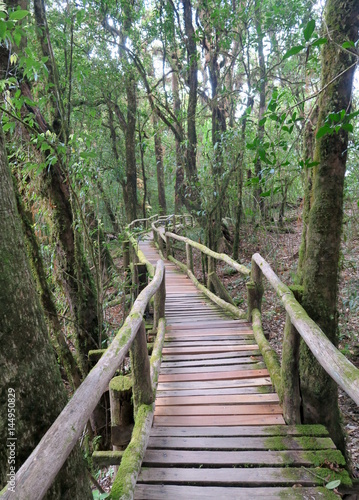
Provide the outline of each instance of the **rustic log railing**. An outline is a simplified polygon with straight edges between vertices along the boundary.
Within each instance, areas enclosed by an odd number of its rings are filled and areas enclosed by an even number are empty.
[[[51,486],[62,466],[76,444],[102,395],[108,387],[109,383],[131,348],[132,363],[136,367],[133,371],[133,391],[137,413],[133,435],[141,435],[141,440],[136,442],[132,447],[140,447],[144,453],[145,447],[146,434],[141,431],[151,425],[153,413],[154,392],[158,377],[161,347],[164,337],[164,331],[165,271],[163,261],[158,261],[155,274],[151,282],[138,296],[124,324],[108,348],[77,390],[69,402],[29,457],[16,474],[16,500],[40,500]],[[143,319],[143,315],[150,300],[154,295],[158,304],[159,326],[153,353],[151,367],[148,361],[147,347]],[[132,485],[135,475],[134,471],[128,479],[122,476],[122,484],[128,481]],[[4,491],[1,498],[5,500],[13,498],[11,491]],[[141,461],[141,452],[137,449],[136,458]],[[126,451],[131,449],[131,442]]]
[[[300,424],[299,362],[299,348],[300,338],[304,340],[318,362],[335,382],[359,405],[359,371],[330,341],[322,330],[308,315],[299,302],[300,288],[292,289],[282,283],[268,263],[257,253],[252,256],[251,270],[233,260],[228,255],[214,252],[202,244],[170,232],[161,230],[157,220],[151,223],[154,240],[165,258],[177,264],[204,293],[219,305],[239,318],[246,317],[252,322],[254,334],[270,373],[277,392],[283,404],[284,418],[288,424]],[[226,263],[245,277],[250,277],[247,287],[248,312],[244,313],[239,311],[236,307],[212,293],[209,289],[198,282],[193,273],[193,264],[192,247],[209,257],[208,268],[208,273],[212,272],[215,278],[219,279],[213,271],[212,258]],[[261,304],[263,293],[263,275],[275,290],[286,311],[286,322],[284,331],[283,350],[283,360],[281,365],[276,354],[263,334],[261,318]],[[186,246],[186,265],[173,257],[171,240],[182,241]],[[220,288],[217,283],[209,280],[209,284],[213,284],[217,295],[220,295]]]

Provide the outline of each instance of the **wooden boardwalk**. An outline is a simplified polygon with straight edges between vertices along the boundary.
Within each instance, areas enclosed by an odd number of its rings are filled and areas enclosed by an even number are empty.
[[[278,397],[273,389],[269,375],[254,339],[251,325],[245,321],[232,319],[196,289],[192,282],[171,263],[166,261],[166,335],[156,400],[154,422],[135,492],[135,498],[147,500],[158,499],[222,499],[328,498],[329,491],[321,487],[323,482],[307,468],[325,462],[329,450],[340,464],[342,458],[323,426],[285,426]],[[150,242],[142,242],[140,246],[149,261],[154,264],[160,257]],[[292,487],[300,485],[300,489]]]

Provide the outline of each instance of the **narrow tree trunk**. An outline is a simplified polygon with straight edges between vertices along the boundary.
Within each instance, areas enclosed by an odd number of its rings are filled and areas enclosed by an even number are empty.
[[[248,110],[251,110],[253,105],[253,100],[250,96],[247,99],[247,107],[242,117],[241,138],[240,151],[238,156],[237,179],[237,189],[238,195],[236,211],[236,219],[234,236],[233,249],[233,259],[238,261],[239,253],[239,236],[242,214],[242,201],[243,179],[243,165],[245,145],[246,130],[247,122]]]
[[[0,489],[5,485],[8,466],[9,451],[7,439],[15,436],[9,436],[7,407],[10,395],[15,395],[16,422],[15,429],[16,440],[14,445],[16,449],[15,468],[18,469],[36,446],[44,434],[66,404],[66,395],[50,343],[43,314],[35,288],[26,254],[19,217],[17,211],[12,182],[6,156],[3,133],[0,129],[0,214],[0,231],[2,236],[0,240],[0,303],[5,314],[1,315],[0,334],[1,345],[0,358],[1,373],[0,386],[0,406],[2,410],[0,418]],[[54,485],[48,493],[47,498],[53,500],[80,500],[92,498],[80,449],[76,448],[61,471]]]
[[[302,216],[303,227],[302,232],[301,244],[299,252],[298,268],[297,273],[297,281],[302,285],[303,277],[303,268],[305,264],[307,241],[307,228],[309,220],[309,215],[311,206],[312,188],[312,182],[313,170],[311,168],[304,171],[305,180],[304,181],[304,200]],[[315,133],[318,117],[318,107],[316,107],[310,119],[305,125],[304,138],[304,161],[308,159],[312,162],[314,157]]]
[[[125,186],[126,194],[126,206],[125,206],[127,222],[137,219],[137,182],[136,159],[136,147],[135,143],[136,123],[136,82],[132,73],[129,69],[130,74],[127,76],[126,83],[127,107],[127,124],[125,138],[126,160],[126,182]]]
[[[258,47],[258,57],[260,78],[259,83],[259,107],[258,118],[257,137],[258,145],[261,146],[263,142],[265,128],[261,121],[265,112],[266,94],[266,70],[263,46],[263,36],[261,18],[261,8],[258,0],[255,0],[255,23],[257,35]],[[256,203],[260,210],[261,216],[264,217],[265,213],[264,199],[261,195],[262,191],[261,186],[261,182],[263,178],[262,171],[262,164],[259,155],[255,165],[255,173],[260,182],[257,185],[255,192]]]
[[[198,69],[197,52],[194,28],[192,22],[192,9],[191,0],[182,0],[184,12],[185,33],[187,38],[188,81],[189,91],[187,113],[187,124],[188,142],[186,160],[186,173],[189,181],[192,187],[197,180],[196,151],[197,145],[196,120],[197,96],[198,78]]]
[[[162,143],[160,133],[158,127],[158,119],[156,113],[152,113],[152,119],[154,131],[154,144],[155,148],[156,168],[157,177],[158,197],[159,204],[160,210],[160,214],[166,214],[167,210],[166,206],[165,185],[164,173],[163,158],[163,154]]]
[[[177,136],[175,136],[176,160],[176,168],[175,191],[175,213],[179,213],[180,210],[184,203],[182,197],[183,197],[184,179],[184,170],[183,151],[182,146]],[[178,77],[177,70],[178,72],[177,54],[174,54],[172,58],[175,63],[172,74],[172,82],[173,104],[173,111],[175,116],[179,119],[181,111],[181,103],[179,91]]]
[[[312,206],[310,210],[307,231],[307,243],[305,261],[303,272],[303,305],[313,320],[318,323],[330,340],[337,346],[338,313],[337,308],[338,276],[343,210],[343,191],[347,157],[348,131],[342,130],[316,139],[314,158],[319,163],[313,170]],[[322,47],[322,72],[321,87],[329,86],[320,96],[319,107],[318,128],[322,127],[328,114],[344,110],[349,111],[351,103],[355,56],[340,48],[344,40],[357,41],[359,26],[359,4],[357,0],[327,0],[325,12],[325,24],[330,35],[328,43]],[[300,366],[303,420],[307,423],[321,423],[327,426],[336,445],[342,450],[345,446],[340,421],[338,402],[337,386],[315,360],[307,348],[302,345]]]

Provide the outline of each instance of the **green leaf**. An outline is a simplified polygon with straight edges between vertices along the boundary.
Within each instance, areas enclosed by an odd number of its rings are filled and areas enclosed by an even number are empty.
[[[314,41],[311,45],[313,47],[322,45],[327,43],[327,38],[318,38],[318,39]]]
[[[266,122],[267,118],[266,117],[262,118],[259,122],[259,126],[264,126]]]
[[[0,21],[0,39],[2,39],[6,36],[5,35],[7,28],[7,23],[4,21]]]
[[[350,41],[347,41],[342,44],[343,49],[344,48],[347,49],[351,48],[355,48],[355,46],[354,42]]]
[[[21,40],[21,35],[18,31],[13,34],[13,35],[15,43],[19,48]]]
[[[271,194],[271,190],[267,190],[269,191],[263,192],[259,195],[262,197],[269,197]]]
[[[319,129],[316,135],[316,137],[317,139],[322,137],[327,134],[332,132],[332,130],[329,126],[325,125]]]
[[[335,480],[330,482],[325,485],[327,489],[331,490],[336,488],[341,484],[341,480],[339,479],[337,480]]]
[[[344,123],[342,127],[344,131],[351,132],[352,134],[353,130],[353,125],[349,123]]]
[[[301,45],[297,46],[295,46],[291,48],[291,49],[287,51],[283,58],[283,60],[288,58],[298,53],[304,49],[305,49],[305,46]]]
[[[310,39],[314,31],[315,27],[315,20],[311,19],[303,30],[303,34],[306,41],[308,42]]]
[[[9,20],[21,20],[26,17],[29,13],[29,11],[25,10],[18,10],[11,12],[9,15]]]

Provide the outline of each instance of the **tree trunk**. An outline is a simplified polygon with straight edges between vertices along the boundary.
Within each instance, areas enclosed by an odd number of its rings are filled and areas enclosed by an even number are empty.
[[[42,55],[46,60],[45,64],[48,71],[48,78],[49,82],[52,86],[52,90],[49,92],[49,96],[52,107],[51,111],[52,119],[52,130],[58,135],[62,142],[67,142],[68,134],[66,119],[61,91],[60,87],[58,69],[55,61],[50,38],[46,15],[45,5],[44,0],[34,0],[34,11],[36,23],[37,37],[40,44]]]
[[[20,194],[15,186],[14,190],[16,197],[18,211],[22,223],[22,227],[28,255],[33,275],[37,283],[37,287],[42,306],[47,317],[47,321],[53,333],[56,351],[61,362],[74,389],[77,389],[81,383],[81,374],[74,357],[67,343],[61,327],[55,303],[55,299],[51,291],[47,281],[40,248],[39,243],[34,232],[34,221],[31,213],[26,210]]]
[[[234,236],[233,247],[233,254],[232,256],[234,260],[238,260],[239,256],[239,234],[241,222],[242,214],[242,205],[243,177],[244,179],[243,170],[244,166],[243,165],[245,145],[246,130],[247,122],[248,110],[251,110],[253,106],[253,100],[250,96],[247,99],[247,107],[242,117],[241,139],[240,150],[238,157],[237,178],[237,191],[238,195],[236,211],[236,219]]]
[[[136,147],[135,143],[136,125],[136,82],[131,70],[128,68],[129,74],[126,79],[127,111],[127,124],[125,138],[126,160],[126,181],[125,186],[127,202],[125,208],[127,221],[128,223],[137,218],[137,182],[136,159]]]
[[[44,434],[66,404],[66,395],[50,342],[43,314],[35,288],[26,254],[19,217],[17,211],[12,182],[6,156],[3,133],[0,129],[0,211],[2,215],[0,219],[0,301],[2,308],[6,313],[1,315],[0,338],[2,348],[0,352],[1,379],[0,384],[0,406],[3,410],[0,419],[0,489],[9,477],[8,461],[10,451],[8,438],[14,437],[10,434],[11,429],[8,425],[8,396],[15,394],[15,437],[16,456],[14,465],[17,470],[36,446]],[[82,457],[79,448],[76,448],[61,471],[55,483],[47,495],[48,499],[54,500],[75,499],[80,500],[92,498]]]
[[[348,131],[342,130],[316,139],[314,158],[319,163],[313,170],[312,202],[307,229],[307,243],[303,276],[303,305],[313,320],[317,323],[335,346],[337,341],[338,314],[337,310],[338,268],[340,252],[343,209],[343,192],[347,155]],[[329,86],[321,95],[319,103],[318,129],[322,127],[328,114],[350,109],[355,57],[348,50],[344,51],[341,46],[345,40],[357,42],[359,25],[359,4],[357,0],[327,0],[325,12],[325,21],[329,36],[329,42],[322,47],[322,72],[321,87]],[[337,386],[318,364],[306,347],[302,345],[300,367],[303,419],[305,423],[321,423],[327,426],[334,441],[340,449],[344,450],[344,442],[338,407]]]
[[[157,178],[158,194],[158,198],[160,210],[160,214],[162,215],[166,214],[167,210],[166,206],[165,185],[164,173],[163,158],[163,154],[162,143],[160,133],[158,129],[158,118],[156,113],[152,113],[152,119],[154,131],[154,142],[155,150],[156,166]]]
[[[311,168],[304,171],[305,180],[304,189],[304,200],[302,216],[303,227],[302,232],[301,244],[299,252],[298,268],[297,273],[297,281],[302,285],[303,277],[303,268],[305,264],[307,241],[307,229],[311,205],[312,189],[312,184],[313,170]],[[305,125],[304,138],[304,161],[308,159],[312,162],[314,157],[315,133],[318,117],[318,108],[317,105],[311,117]]]
[[[258,116],[257,139],[258,147],[262,146],[264,135],[264,124],[260,124],[265,112],[266,94],[266,70],[263,46],[263,37],[261,17],[261,8],[258,0],[255,0],[255,22],[258,44],[258,56],[260,80],[259,83],[259,109]],[[262,191],[261,186],[261,182],[263,178],[262,169],[262,165],[260,157],[258,156],[255,166],[255,173],[260,182],[257,185],[255,189],[255,196],[257,207],[259,207],[262,218],[265,214],[264,198],[261,195]]]
[[[188,80],[189,90],[187,114],[188,141],[186,161],[186,173],[191,186],[197,179],[196,154],[197,143],[196,124],[197,91],[198,83],[198,73],[197,50],[195,37],[195,33],[192,22],[192,9],[191,0],[182,0],[184,12],[184,18],[185,32],[187,39]]]
[[[184,179],[184,167],[183,150],[182,145],[179,140],[177,136],[175,136],[176,160],[176,168],[175,191],[175,213],[179,213],[180,210],[184,203],[182,197],[183,197]],[[177,119],[180,119],[181,109],[181,103],[179,91],[178,74],[178,57],[175,52],[172,57],[173,63],[172,82],[173,104],[173,112]]]

